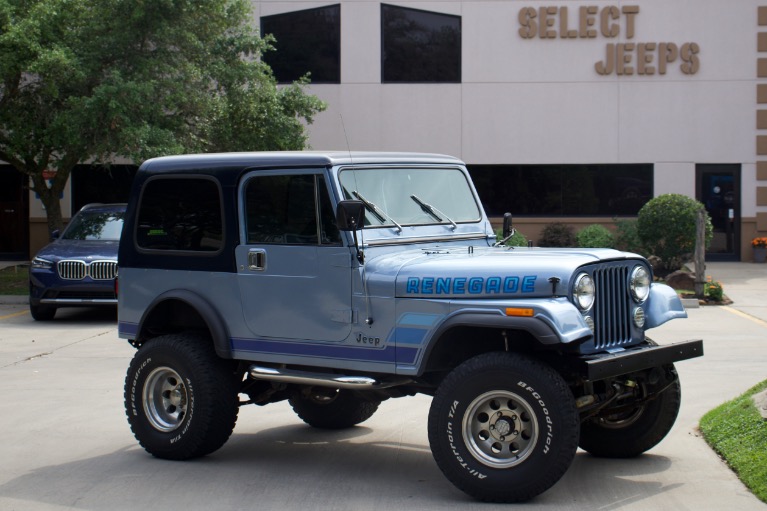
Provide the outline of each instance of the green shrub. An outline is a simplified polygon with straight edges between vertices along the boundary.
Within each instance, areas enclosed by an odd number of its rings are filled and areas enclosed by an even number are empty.
[[[528,241],[526,237],[519,231],[515,231],[511,238],[505,243],[505,246],[520,247],[528,247]],[[500,230],[496,230],[497,241],[501,241],[503,238],[502,234],[502,230],[498,229]]]
[[[696,218],[699,210],[704,208],[703,204],[687,196],[676,194],[664,194],[648,201],[639,211],[637,223],[637,230],[640,240],[650,254],[660,257],[662,261],[663,269],[670,272],[680,269],[691,258],[695,248],[696,236]],[[713,230],[709,216],[706,213],[706,245],[710,242]]]
[[[573,247],[575,239],[574,231],[571,226],[559,222],[555,222],[546,225],[541,232],[541,237],[538,242],[539,247]]]
[[[578,232],[576,236],[576,243],[578,247],[589,248],[612,248],[615,242],[614,237],[611,231],[605,227],[599,224],[591,224]]]
[[[712,300],[718,302],[722,302],[724,298],[723,287],[721,283],[717,281],[713,281],[710,276],[707,282],[704,283],[704,295],[709,297]]]
[[[616,231],[614,247],[623,251],[635,253],[642,255],[651,255],[646,253],[637,231],[637,221],[633,219],[613,219],[616,226]]]

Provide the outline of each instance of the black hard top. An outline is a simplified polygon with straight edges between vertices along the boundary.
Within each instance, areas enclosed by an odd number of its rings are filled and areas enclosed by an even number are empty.
[[[437,154],[393,152],[306,151],[287,151],[283,152],[252,152],[197,154],[161,157],[148,160],[139,168],[139,174],[153,174],[196,173],[215,174],[221,179],[227,174],[238,174],[240,170],[249,169],[268,168],[272,169],[281,168],[325,167],[339,165],[404,164],[463,164],[458,158]]]

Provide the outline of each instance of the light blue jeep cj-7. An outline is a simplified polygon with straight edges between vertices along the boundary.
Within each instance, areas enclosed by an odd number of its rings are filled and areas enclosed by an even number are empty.
[[[680,407],[680,383],[672,363],[702,355],[702,340],[657,346],[644,332],[686,314],[674,290],[653,282],[652,269],[642,257],[609,249],[512,248],[497,239],[463,163],[451,157],[425,154],[296,152],[176,156],[146,161],[135,178],[119,250],[119,334],[138,349],[126,375],[125,404],[130,426],[141,445],[155,457],[180,460],[202,456],[219,449],[232,433],[240,406],[288,400],[300,419],[317,428],[349,428],[370,418],[384,399],[424,393],[433,397],[428,419],[429,442],[438,467],[455,486],[479,500],[509,502],[530,499],[554,485],[568,468],[578,447],[600,457],[634,457],[657,445],[671,429]],[[504,236],[513,231],[506,221]]]

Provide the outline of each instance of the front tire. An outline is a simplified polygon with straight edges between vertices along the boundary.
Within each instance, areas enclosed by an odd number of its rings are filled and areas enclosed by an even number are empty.
[[[235,425],[238,412],[238,379],[233,364],[216,356],[210,339],[192,334],[172,334],[155,338],[142,346],[131,361],[125,381],[125,403],[128,420],[135,437],[146,451],[159,458],[181,460],[203,456],[220,448],[229,438]]]
[[[289,399],[290,404],[296,414],[307,424],[313,427],[323,429],[345,429],[361,423],[368,419],[376,412],[381,401],[373,400],[367,400],[348,390],[317,389],[312,388],[305,392],[298,392]]]
[[[30,302],[30,313],[34,320],[39,321],[49,321],[53,319],[56,313],[56,307],[45,305],[32,305]]]
[[[612,413],[608,410],[598,416],[585,421],[581,426],[580,447],[595,456],[609,458],[629,458],[638,456],[655,446],[668,434],[676,420],[681,405],[681,389],[678,377],[671,385],[655,398],[633,408],[616,413]],[[677,372],[671,369],[675,377]]]
[[[486,353],[468,360],[451,372],[438,387],[430,409],[428,429],[430,445],[435,461],[444,474],[455,486],[476,499],[493,502],[517,502],[527,500],[544,492],[556,483],[570,466],[576,451],[579,432],[579,420],[572,394],[561,376],[550,367],[524,355],[509,353]]]

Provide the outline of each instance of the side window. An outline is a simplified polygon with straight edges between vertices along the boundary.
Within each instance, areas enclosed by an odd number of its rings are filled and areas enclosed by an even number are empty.
[[[245,202],[247,225],[247,244],[262,243],[312,245],[321,244],[340,244],[340,235],[335,223],[331,204],[323,177],[312,175],[281,175],[279,176],[257,176],[249,180],[245,190]]]
[[[340,83],[341,13],[340,4],[261,17],[261,34],[275,36],[274,44],[276,51],[264,52],[263,59],[272,68],[274,75],[279,83],[290,83],[311,72],[311,83]]]
[[[219,188],[215,182],[209,179],[195,178],[162,178],[148,181],[143,190],[139,207],[136,239],[139,247],[152,250],[165,250],[207,252],[216,252],[223,247],[223,224]]]
[[[461,83],[461,54],[462,50],[461,17],[452,15],[384,4],[381,4],[381,62],[383,83]]]

